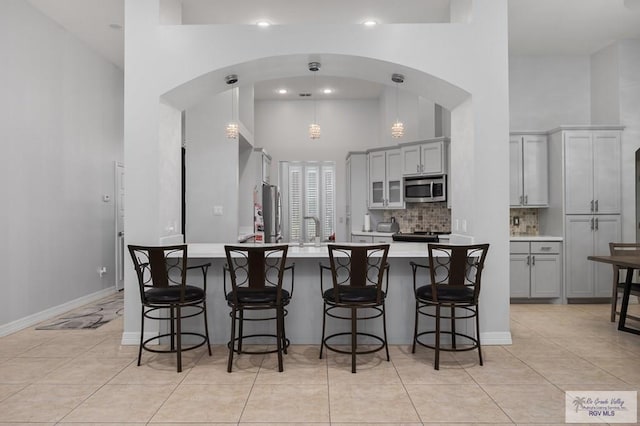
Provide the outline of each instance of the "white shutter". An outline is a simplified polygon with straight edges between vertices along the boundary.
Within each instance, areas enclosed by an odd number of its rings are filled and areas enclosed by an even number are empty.
[[[290,242],[301,241],[312,241],[316,234],[315,222],[311,220],[304,220],[303,216],[313,216],[319,219],[321,228],[319,234],[322,240],[326,240],[334,233],[336,209],[335,202],[335,162],[282,162],[281,165],[287,179],[283,181],[282,191],[286,196],[288,212],[288,236]]]
[[[335,165],[326,165],[322,167],[323,185],[323,192],[322,190],[323,199],[321,203],[322,207],[322,231],[323,229],[322,239],[327,241],[334,231],[335,215],[336,211],[335,204]]]
[[[289,169],[289,180],[288,178],[289,187],[287,192],[289,196],[289,235],[290,241],[299,241],[302,235],[302,209],[303,203],[302,196],[303,192],[302,187],[302,166],[290,166]]]
[[[305,210],[304,215],[307,216],[319,217],[319,209],[320,201],[319,197],[320,193],[319,188],[319,167],[307,165],[305,169]],[[312,241],[316,234],[315,223],[314,221],[310,220],[305,223],[306,229],[306,238],[308,241]]]

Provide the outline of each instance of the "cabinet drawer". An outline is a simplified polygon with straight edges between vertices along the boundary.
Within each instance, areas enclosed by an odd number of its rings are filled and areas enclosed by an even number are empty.
[[[391,237],[379,236],[375,236],[377,237],[373,237],[373,242],[377,244],[389,244],[393,242],[393,238]]]
[[[352,235],[352,242],[357,243],[366,243],[370,244],[373,243],[373,238],[372,236]]]
[[[561,247],[561,242],[551,242],[537,241],[535,242],[531,242],[531,253],[540,254],[559,254]]]
[[[529,242],[521,241],[512,242],[514,241],[510,242],[510,253],[513,254],[528,254],[529,252]]]

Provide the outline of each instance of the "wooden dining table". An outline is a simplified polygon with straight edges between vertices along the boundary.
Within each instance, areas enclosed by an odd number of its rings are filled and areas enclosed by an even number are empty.
[[[636,269],[640,269],[640,256],[628,255],[612,255],[607,256],[588,256],[589,260],[618,266],[618,267],[627,269],[622,302],[618,325],[618,330],[632,333],[640,335],[640,329],[629,327],[626,326],[627,313],[630,295],[632,286],[636,286],[640,288],[640,284],[633,284],[633,274]]]

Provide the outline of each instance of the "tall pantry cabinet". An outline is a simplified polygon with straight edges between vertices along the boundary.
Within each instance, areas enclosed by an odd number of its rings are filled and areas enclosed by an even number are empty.
[[[572,127],[564,126],[551,132],[552,156],[558,164],[554,167],[556,171],[555,183],[556,199],[560,201],[562,216],[557,218],[563,223],[565,243],[565,288],[567,298],[587,298],[610,297],[612,269],[610,265],[590,261],[586,258],[591,255],[609,255],[609,242],[621,241],[621,136],[622,126],[598,126]]]

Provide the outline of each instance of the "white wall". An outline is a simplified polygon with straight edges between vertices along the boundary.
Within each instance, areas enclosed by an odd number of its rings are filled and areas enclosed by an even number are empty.
[[[317,37],[328,29],[321,25],[280,25],[270,27],[267,31],[247,25],[177,26],[158,26],[159,0],[125,1],[126,31],[125,38],[125,158],[134,175],[128,174],[127,213],[125,220],[127,239],[156,239],[158,235],[153,212],[158,210],[157,156],[161,154],[157,142],[159,96],[174,90],[172,101],[186,102],[190,94],[202,97],[209,92],[222,93],[224,75],[236,67],[246,85],[265,79],[300,75],[305,71],[293,63],[303,63],[310,53],[335,60],[334,75],[356,77],[378,82],[388,80],[391,71],[400,71],[407,75],[407,90],[431,99],[452,111],[452,129],[459,125],[455,110],[467,99],[472,99],[473,128],[471,132],[475,146],[473,152],[474,176],[459,174],[451,179],[472,179],[473,187],[459,198],[483,198],[468,218],[476,240],[490,242],[492,250],[484,272],[486,281],[493,284],[483,289],[484,297],[492,302],[491,307],[486,304],[481,319],[485,343],[505,343],[509,341],[508,226],[508,147],[500,142],[508,139],[509,120],[507,0],[475,0],[468,5],[473,11],[473,24],[403,24],[381,25],[373,31],[358,25],[331,25],[331,37]],[[125,276],[125,342],[139,332],[139,305],[134,294],[135,277],[130,270]],[[455,217],[460,205],[453,202],[451,214]],[[414,40],[420,40],[422,49],[416,52]],[[227,49],[230,38],[235,41],[233,49]],[[488,195],[483,188],[493,188]]]
[[[620,120],[619,80],[618,59],[618,47],[616,43],[593,54],[590,59],[591,73],[591,124],[618,124]]]
[[[622,188],[623,240],[627,242],[636,242],[636,225],[635,188],[636,184],[635,179],[636,173],[635,153],[640,147],[640,40],[624,40],[619,42],[619,74],[620,124],[625,126],[622,136],[622,175],[623,179]]]
[[[114,285],[114,202],[102,202],[103,194],[114,196],[114,161],[122,161],[123,119],[123,73],[23,0],[5,0],[0,3],[0,54],[2,61],[0,68],[0,124],[3,142],[0,195],[4,205],[0,212],[1,233],[0,264],[4,294],[0,302],[0,326],[16,321],[62,304],[103,290]],[[100,279],[96,269],[105,265],[109,272]]]
[[[255,137],[256,145],[264,148],[272,157],[272,177],[277,176],[279,161],[309,161],[313,160],[324,161],[335,161],[336,165],[337,211],[336,236],[339,241],[346,241],[345,207],[346,201],[345,184],[346,180],[345,163],[346,156],[349,151],[360,151],[381,146],[380,127],[378,120],[378,100],[323,100],[317,102],[317,120],[321,128],[321,139],[311,140],[308,136],[308,127],[313,119],[313,101],[256,101],[255,106]]]
[[[208,98],[186,111],[186,183],[187,193],[186,234],[187,242],[225,242],[236,241],[238,229],[238,193],[239,185],[238,140],[226,138],[225,129],[230,117],[231,89]],[[223,215],[214,215],[214,206],[222,206]]]
[[[167,153],[158,159],[160,163],[158,180],[164,190],[161,194],[162,198],[159,207],[158,234],[162,237],[176,236],[175,242],[182,242],[180,233],[182,191],[181,178],[182,116],[182,112],[162,102],[160,102],[160,121],[158,141],[162,151]]]
[[[509,56],[509,76],[510,130],[514,131],[531,130],[549,130],[560,125],[577,124],[589,124],[591,118],[590,59],[589,55],[573,56],[516,56]]]

